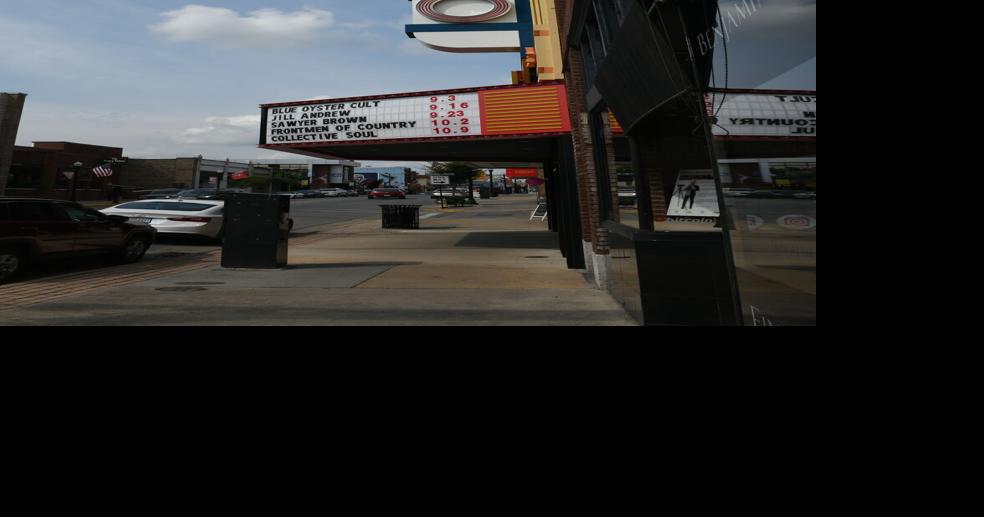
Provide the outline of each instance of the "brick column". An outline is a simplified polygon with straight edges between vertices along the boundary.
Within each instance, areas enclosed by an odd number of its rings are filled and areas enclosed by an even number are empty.
[[[4,196],[11,165],[15,143],[26,97],[26,94],[16,94],[0,93],[0,196]]]

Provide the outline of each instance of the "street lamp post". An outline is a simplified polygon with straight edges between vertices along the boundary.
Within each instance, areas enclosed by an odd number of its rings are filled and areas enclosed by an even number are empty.
[[[76,191],[78,179],[83,163],[81,162],[75,162],[73,165],[73,175],[71,189],[71,201],[76,203],[77,199]]]
[[[228,179],[228,173],[230,162],[231,161],[227,158],[224,165],[223,170],[221,174],[217,174],[216,187],[216,195],[218,196],[221,191],[221,186],[223,179]]]

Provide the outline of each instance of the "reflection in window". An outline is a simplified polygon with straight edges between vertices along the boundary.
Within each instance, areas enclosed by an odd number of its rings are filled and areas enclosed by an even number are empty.
[[[712,88],[748,88],[778,90],[816,90],[816,61],[817,51],[816,0],[721,0],[719,4],[718,26],[712,32],[714,41],[712,48],[708,39],[701,39],[694,45],[703,53],[714,52],[714,70]]]
[[[41,166],[12,166],[8,180],[7,187],[13,189],[19,188],[24,189],[35,189],[41,187],[41,179],[43,175],[43,170]]]
[[[618,194],[620,218],[621,224],[638,229],[640,228],[639,211],[639,200],[636,176],[636,172],[630,163],[617,163]]]
[[[594,158],[596,181],[597,181],[600,222],[611,219],[614,215],[611,198],[608,194],[612,192],[610,174],[608,149],[606,145],[606,126],[604,120],[608,118],[608,111],[597,111],[591,114],[590,119],[592,138],[595,143],[594,148]]]
[[[816,325],[817,214],[816,99],[816,0],[721,0],[714,45],[702,44],[701,49],[713,53],[714,67],[708,105],[717,119],[713,132],[725,207],[731,221],[730,233],[739,290],[746,324],[759,326]]]

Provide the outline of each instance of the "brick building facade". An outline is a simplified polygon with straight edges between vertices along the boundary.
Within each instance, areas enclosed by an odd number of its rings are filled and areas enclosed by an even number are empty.
[[[816,4],[809,0],[788,0],[780,4],[749,0],[555,0],[573,131],[578,196],[586,262],[600,288],[607,288],[642,323],[657,325],[783,325],[816,324],[816,308]]]
[[[95,167],[123,158],[123,149],[119,148],[68,142],[35,142],[33,147],[15,147],[10,173],[7,184],[7,195],[17,197],[49,197],[66,200],[70,194],[71,182],[65,174],[75,172],[74,163],[81,163],[77,185],[77,199],[82,200],[104,199],[107,195],[105,188],[116,183],[121,177],[120,165],[114,165],[114,176],[109,178],[97,178],[91,175],[91,170]]]
[[[565,77],[568,93],[568,103],[574,128],[573,136],[577,168],[578,194],[581,207],[581,221],[587,266],[599,288],[608,288],[609,254],[609,231],[603,224],[604,206],[618,206],[618,184],[614,135],[607,116],[602,122],[602,131],[593,130],[591,122],[592,115],[585,106],[588,92],[583,61],[579,53],[571,51],[568,42],[572,25],[575,0],[556,0],[556,11],[560,32],[559,36],[565,68]],[[599,172],[607,176],[607,181],[600,181]],[[596,166],[603,161],[602,167]]]
[[[178,158],[174,159],[130,159],[125,167],[125,177],[126,184],[143,189],[189,188],[194,188],[196,175],[199,166],[200,158]]]
[[[201,157],[158,159],[130,159],[124,157],[124,150],[120,148],[68,142],[36,142],[33,147],[15,147],[13,157],[10,177],[7,184],[7,195],[15,197],[40,197],[68,199],[72,183],[65,174],[75,171],[74,163],[81,163],[76,189],[77,199],[83,201],[109,198],[108,188],[116,186],[122,187],[126,197],[133,191],[172,188],[193,188],[214,186],[213,179],[222,177],[224,187],[227,174],[250,168],[250,164],[206,159]],[[112,177],[100,178],[91,174],[92,168],[110,163],[114,173]]]

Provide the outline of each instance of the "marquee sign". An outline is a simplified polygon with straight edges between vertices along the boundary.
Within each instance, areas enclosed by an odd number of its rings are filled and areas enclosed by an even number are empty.
[[[817,135],[816,100],[816,92],[765,92],[723,91],[708,94],[706,99],[708,112],[717,116],[717,123],[713,130],[716,137],[811,138],[815,139]]]
[[[270,148],[314,145],[321,146],[392,141],[423,140],[568,133],[571,129],[565,85],[557,83],[542,85],[492,88],[316,101],[263,105],[261,145]]]
[[[501,18],[510,12],[513,8],[512,4],[506,0],[483,0],[479,3],[491,4],[491,10],[483,13],[461,15],[448,13],[437,10],[438,4],[446,0],[421,0],[417,5],[416,10],[428,19],[441,22],[452,23],[475,23],[488,22]]]

